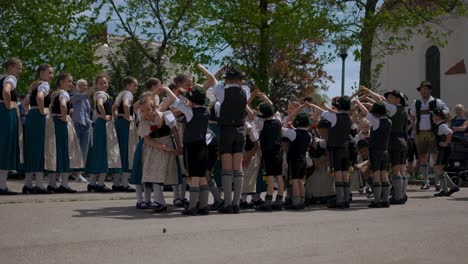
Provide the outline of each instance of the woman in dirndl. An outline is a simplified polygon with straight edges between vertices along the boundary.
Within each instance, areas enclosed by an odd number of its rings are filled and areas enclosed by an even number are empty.
[[[9,170],[17,170],[20,162],[19,131],[21,124],[18,117],[19,111],[16,104],[17,98],[16,85],[17,87],[17,79],[22,71],[22,62],[18,59],[14,58],[10,58],[3,64],[6,74],[0,76],[0,149],[0,195],[12,195],[16,193],[9,190],[6,184]]]
[[[46,120],[49,113],[49,107],[51,100],[50,82],[51,82],[54,76],[54,70],[52,66],[48,64],[41,64],[37,71],[37,81],[33,82],[30,87],[30,107],[31,109],[26,120],[24,138],[24,164],[26,176],[26,180],[25,187],[23,187],[23,193],[45,194],[52,190],[51,188],[45,189],[42,182],[43,181],[45,161],[45,140]],[[35,187],[32,187],[32,178],[34,174],[36,178]],[[49,177],[49,183],[51,180]]]

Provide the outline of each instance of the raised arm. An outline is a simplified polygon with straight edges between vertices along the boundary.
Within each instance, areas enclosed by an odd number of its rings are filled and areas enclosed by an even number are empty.
[[[358,100],[355,100],[353,101],[355,104],[360,110],[363,114],[365,116],[367,116],[369,112],[367,108]]]
[[[213,86],[217,84],[217,80],[215,76],[205,68],[202,64],[197,64],[198,68],[202,71],[204,75],[207,79],[203,84],[203,88],[206,90]]]
[[[160,106],[160,111],[163,112],[167,110],[177,99],[176,95],[167,87],[162,86],[158,88],[159,90],[164,91],[164,92],[167,97],[167,98]]]

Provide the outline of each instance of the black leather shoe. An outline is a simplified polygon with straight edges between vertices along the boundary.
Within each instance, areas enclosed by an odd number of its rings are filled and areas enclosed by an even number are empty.
[[[239,205],[234,205],[233,208],[233,214],[239,214],[240,213],[240,209]]]
[[[50,193],[58,193],[58,188],[53,187],[49,185],[47,187],[47,191]]]
[[[367,206],[370,208],[382,208],[382,206],[381,202],[377,202],[373,201]]]
[[[101,186],[99,185],[95,185],[95,192],[102,193],[112,193],[113,191],[105,186],[106,185]]]
[[[453,193],[461,191],[460,190],[460,188],[459,187],[455,187],[455,188],[450,189],[448,193],[447,192],[447,196],[451,196]]]
[[[404,199],[399,199],[399,200],[394,198],[393,196],[391,199],[390,197],[389,203],[392,205],[401,205],[405,203]]]
[[[244,210],[247,209],[251,209],[253,208],[249,206],[251,205],[245,201],[241,201],[239,205],[240,205],[240,208]]]
[[[33,189],[35,188],[31,188],[27,186],[23,186],[22,191],[23,194],[33,194]]]
[[[87,187],[87,191],[90,192],[91,192],[96,190],[96,186],[94,185],[88,184]]]
[[[390,203],[388,202],[381,202],[381,207],[384,208],[389,208],[390,207]]]
[[[66,187],[61,185],[60,187],[59,185],[58,192],[59,193],[76,193],[77,191],[70,188],[71,187]]]
[[[434,195],[435,197],[439,197],[450,196],[448,194],[450,193],[443,191],[442,191],[438,193],[435,193]]]
[[[233,214],[233,206],[231,205],[227,205],[229,206],[226,206],[220,209],[219,212],[225,214]]]
[[[191,209],[187,208],[183,210],[181,214],[187,216],[193,216],[197,215],[198,208],[197,210],[197,208],[193,208]]]
[[[17,192],[13,192],[11,191],[7,188],[3,189],[0,189],[0,195],[15,195],[19,194]]]
[[[282,204],[274,203],[272,206],[272,210],[277,211],[282,211],[283,207],[282,209]]]
[[[270,205],[264,204],[255,208],[256,211],[269,212],[271,212],[273,209],[271,203]]]
[[[202,208],[198,209],[197,214],[200,215],[209,215],[209,207],[204,207],[206,208]]]
[[[42,188],[35,186],[32,191],[33,191],[33,194],[49,194],[49,192],[44,188]]]
[[[435,188],[435,189],[438,193],[441,189],[441,186],[440,185],[436,185]]]
[[[121,187],[121,192],[132,193],[136,192],[136,190],[128,185],[126,187],[122,186]]]
[[[166,211],[168,211],[168,207],[164,205],[159,204],[158,206],[154,207],[153,208],[156,213],[168,212]]]

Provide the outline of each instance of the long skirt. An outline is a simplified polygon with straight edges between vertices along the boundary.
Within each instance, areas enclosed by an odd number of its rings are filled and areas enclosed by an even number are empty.
[[[44,172],[44,150],[45,134],[46,116],[41,115],[39,109],[31,109],[27,117],[25,125],[24,142],[24,162],[25,172]]]
[[[130,180],[130,184],[142,184],[142,171],[143,167],[142,160],[142,154],[144,142],[144,139],[140,139],[140,140],[136,148],[134,158],[131,176]]]
[[[53,118],[55,129],[56,151],[56,168],[55,173],[69,172],[73,172],[70,168],[69,150],[68,133],[68,127],[67,123],[62,121],[59,116],[54,116]]]
[[[307,179],[306,184],[306,197],[309,198],[313,197],[317,198],[320,197],[325,197],[335,195],[335,181],[333,176],[329,173],[328,164],[328,157],[324,156],[319,158],[314,158],[314,162],[316,166],[314,171],[311,176]]]
[[[120,153],[122,168],[122,172],[130,172],[131,168],[129,168],[129,147],[128,149],[129,138],[130,122],[124,118],[122,117],[118,117],[115,121],[115,126],[119,145]]]
[[[164,151],[151,147],[147,145],[143,145],[142,150],[142,182],[153,183],[158,183],[168,185],[173,185],[177,183],[176,156]],[[170,136],[152,139],[156,142],[163,144],[170,147],[171,141]]]
[[[106,122],[104,119],[98,118],[95,122],[93,128],[93,144],[90,146],[87,158],[85,172],[91,174],[109,173],[108,151],[107,142],[107,133]],[[121,169],[112,169],[116,173],[120,173]],[[111,131],[108,132],[111,133]]]
[[[0,170],[17,170],[19,167],[19,155],[20,153],[18,139],[18,121],[17,110],[15,109],[8,110],[2,101],[0,104],[0,164]]]
[[[253,156],[248,165],[244,170],[244,182],[242,192],[244,194],[249,194],[256,193],[257,188],[256,185],[257,185],[259,168],[261,167],[261,153],[259,149],[254,156]]]

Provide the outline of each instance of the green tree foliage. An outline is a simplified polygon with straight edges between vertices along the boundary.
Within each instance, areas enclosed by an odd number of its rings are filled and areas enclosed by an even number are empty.
[[[54,66],[57,72],[64,71],[70,72],[76,78],[85,78],[90,79],[101,70],[99,66],[93,64],[95,50],[97,46],[98,39],[90,37],[97,33],[101,28],[97,21],[99,6],[95,4],[95,0],[70,1],[52,0],[44,1],[38,0],[2,1],[0,11],[0,34],[2,38],[0,45],[0,60],[4,61],[7,57],[14,56],[24,61],[24,69],[17,88],[22,92],[26,92],[28,84],[35,79],[35,70],[41,63],[48,63]]]
[[[144,82],[148,79],[152,77],[157,70],[155,65],[150,62],[143,54],[143,50],[138,47],[136,43],[129,39],[123,39],[116,50],[108,55],[109,67],[110,67],[108,71],[110,79],[110,83],[108,93],[115,97],[122,88],[121,81],[124,76],[133,76],[139,81],[140,87],[136,93],[141,94],[144,90]],[[146,42],[143,46],[145,50],[149,51],[152,49],[150,43]]]
[[[235,0],[217,1],[203,0],[204,5],[203,9],[205,14],[204,27],[200,28],[204,40],[211,40],[210,45],[221,50],[226,47],[232,48],[233,60],[244,65],[246,70],[255,81],[262,91],[270,91],[270,73],[276,62],[276,58],[288,53],[291,46],[298,47],[303,47],[303,52],[307,52],[308,45],[303,44],[312,42],[320,43],[332,36],[332,32],[338,28],[334,23],[332,14],[330,14],[327,1],[321,1],[299,0],[295,1],[281,0]],[[297,55],[292,51],[291,56]]]
[[[168,77],[167,66],[167,62],[176,63],[188,67],[196,65],[196,61],[202,63],[208,63],[208,57],[204,55],[202,50],[193,45],[199,18],[198,14],[193,10],[197,10],[197,1],[191,0],[135,0],[119,1],[108,0],[107,3],[111,8],[111,15],[115,15],[118,19],[118,29],[124,31],[140,50],[146,59],[156,66],[156,70],[153,75],[162,80]],[[148,42],[159,42],[159,48],[155,49],[147,49],[143,43]]]

